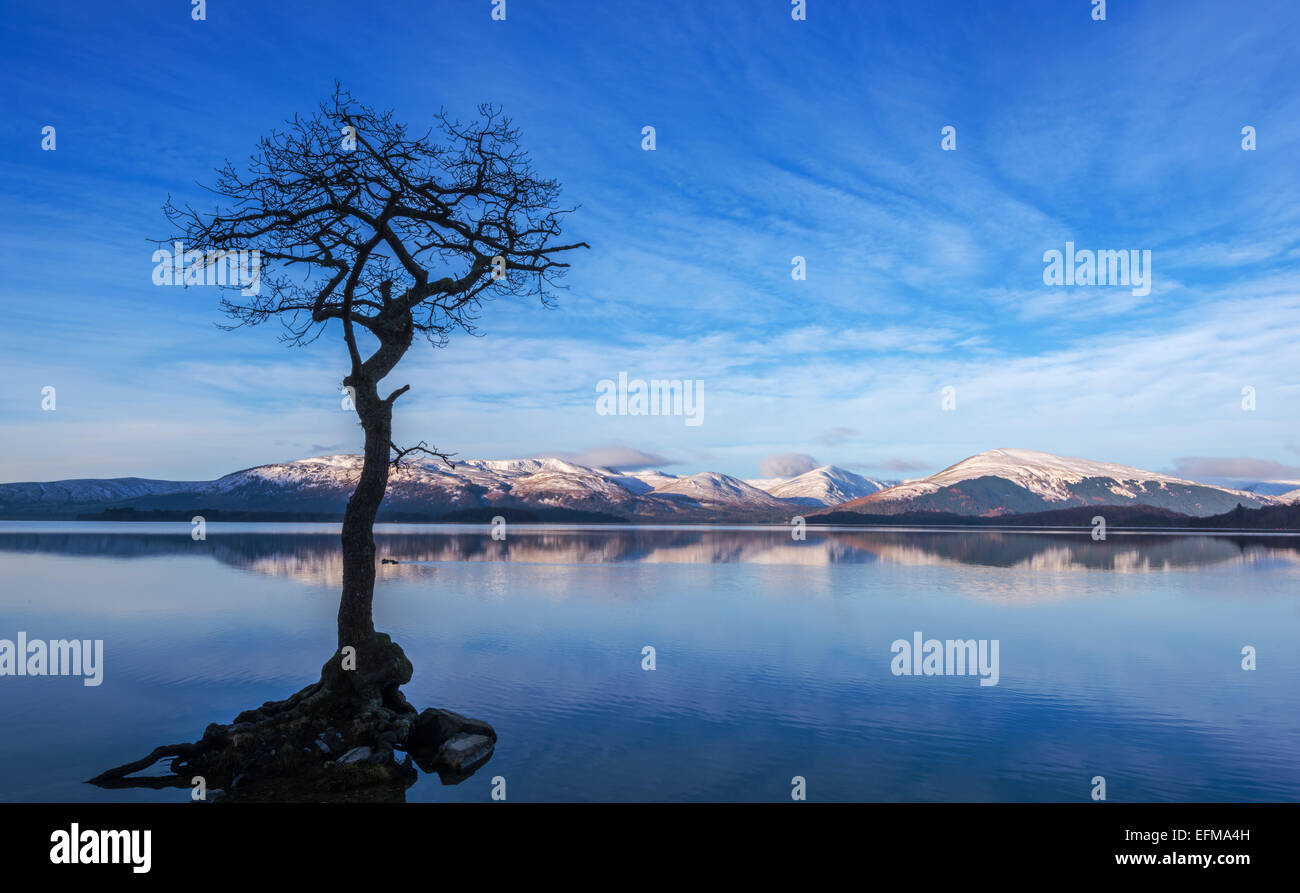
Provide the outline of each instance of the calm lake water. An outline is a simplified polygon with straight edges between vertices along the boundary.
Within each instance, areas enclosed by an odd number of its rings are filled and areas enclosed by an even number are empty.
[[[406,696],[418,708],[440,706],[491,721],[501,736],[493,760],[459,786],[425,775],[405,793],[408,801],[487,801],[494,776],[505,776],[510,801],[789,800],[793,775],[806,778],[808,800],[1088,801],[1093,776],[1104,775],[1109,801],[1300,801],[1300,538],[1121,533],[1096,543],[1085,533],[810,529],[803,543],[776,529],[510,526],[506,542],[492,541],[487,526],[388,526],[378,535],[380,554],[403,563],[380,566],[375,623],[402,645],[416,668]],[[0,801],[186,800],[189,789],[101,791],[83,780],[163,744],[196,740],[207,725],[310,684],[332,652],[341,566],[335,529],[329,525],[208,524],[206,541],[191,540],[189,524],[0,523],[0,637],[104,639],[104,683],[86,688],[80,678],[0,677]],[[924,638],[999,641],[999,684],[981,687],[978,676],[895,676],[891,642]],[[1244,646],[1256,648],[1258,669],[1242,670]],[[655,648],[656,670],[642,670],[644,646]]]

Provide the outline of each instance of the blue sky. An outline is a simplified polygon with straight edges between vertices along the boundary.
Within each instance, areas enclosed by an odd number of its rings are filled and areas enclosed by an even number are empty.
[[[192,21],[189,2],[50,3],[4,3],[0,197],[0,481],[129,475],[204,480],[242,467],[360,448],[360,429],[338,399],[346,355],[336,337],[297,350],[278,343],[274,326],[222,333],[215,289],[154,287],[150,239],[171,235],[159,208],[168,195],[199,202],[215,165],[245,158],[259,136],[325,98],[338,78],[361,100],[425,126],[440,106],[466,115],[481,101],[500,103],[520,128],[539,172],[563,182],[566,200],[582,205],[566,233],[593,246],[577,258],[557,310],[501,301],[484,308],[481,337],[412,350],[389,383],[413,385],[397,406],[396,434],[472,457],[645,454],[669,470],[758,475],[772,455],[799,454],[888,478],[920,476],[992,447],[1023,447],[1209,477],[1300,478],[1300,75],[1294,67],[1300,11],[1293,2],[1109,2],[1106,22],[1091,20],[1091,2],[807,2],[807,21],[793,21],[786,0],[614,2],[507,1],[506,21],[491,20],[491,0],[377,4],[211,0],[205,21]],[[1151,250],[1154,287],[1145,297],[1120,287],[1046,287],[1042,253],[1070,241],[1081,248]],[[704,422],[596,414],[596,383],[618,375],[704,381]],[[57,127],[57,150],[41,151],[42,126]],[[957,151],[941,151],[941,128],[956,127]],[[1259,148],[1243,152],[1241,128],[1255,126]],[[642,126],[656,127],[657,150],[641,150]],[[56,411],[41,411],[42,387],[56,387]],[[791,279],[793,256],[806,257],[807,280]],[[1254,388],[1256,410],[1242,410],[1242,388]],[[956,409],[942,409],[942,388],[955,388]]]

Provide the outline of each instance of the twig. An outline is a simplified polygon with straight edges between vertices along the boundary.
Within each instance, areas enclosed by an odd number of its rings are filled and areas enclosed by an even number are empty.
[[[441,459],[446,463],[449,468],[456,468],[450,457],[455,453],[444,453],[428,446],[424,440],[416,445],[405,448],[400,448],[394,443],[390,442],[390,446],[395,454],[392,460],[393,467],[398,468],[402,459],[407,455],[413,452],[418,452]]]

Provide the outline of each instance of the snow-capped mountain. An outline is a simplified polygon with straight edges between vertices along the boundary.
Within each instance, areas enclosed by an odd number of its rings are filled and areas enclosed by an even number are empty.
[[[454,468],[432,458],[409,459],[392,471],[382,511],[391,515],[474,520],[515,509],[542,520],[785,523],[795,515],[815,516],[832,510],[876,514],[933,511],[992,516],[1087,505],[1150,505],[1199,516],[1300,500],[1300,490],[1276,497],[1199,483],[1115,464],[1068,458],[1028,450],[1002,449],[980,454],[929,477],[892,486],[828,465],[788,479],[746,481],[713,471],[681,476],[658,471],[621,471],[581,465],[554,458],[455,461]],[[133,478],[0,484],[0,517],[72,517],[128,507],[138,512],[212,510],[224,512],[341,515],[360,474],[362,457],[346,453],[248,468],[209,482],[172,482]]]
[[[196,487],[204,486],[204,482],[180,482],[129,477],[110,479],[74,479],[51,482],[29,482],[0,484],[0,513],[23,513],[54,505],[65,506],[70,510],[102,505],[108,503],[189,490]]]
[[[1268,496],[1282,496],[1300,490],[1300,481],[1292,480],[1269,480],[1249,482],[1231,481],[1225,483],[1235,484],[1239,489]]]
[[[440,514],[464,509],[509,508],[593,513],[622,518],[705,520],[717,517],[784,520],[791,506],[726,475],[709,472],[683,477],[656,471],[618,472],[609,469],[588,467],[553,458],[455,461],[454,467],[433,458],[404,462],[392,471],[384,506],[386,510]],[[278,490],[276,503],[311,501],[311,510],[321,510],[320,500],[336,503],[340,511],[361,471],[361,456],[341,455],[249,469],[213,482],[206,493],[265,497]]]
[[[976,455],[926,478],[910,481],[837,506],[833,510],[877,514],[930,511],[986,516],[1042,511],[1082,505],[1151,505],[1194,516],[1216,515],[1241,505],[1252,509],[1279,501],[1273,497],[1195,482],[1121,465],[1067,457],[1026,449],[997,449]]]
[[[455,461],[453,466],[432,458],[411,458],[391,471],[384,506],[385,511],[439,514],[469,509],[498,508],[556,509],[616,515],[634,514],[642,495],[623,485],[613,472],[585,467],[557,459],[479,460]],[[215,508],[255,506],[263,511],[341,511],[361,473],[362,456],[346,454],[257,467],[231,474],[203,486],[192,494],[205,497],[205,504]],[[180,497],[171,494],[164,502],[175,504]]]
[[[717,511],[756,510],[768,512],[775,516],[789,511],[790,505],[739,479],[715,472],[706,472],[682,477],[664,483],[652,491],[652,495],[681,501],[687,504]]]
[[[657,471],[624,472],[579,465],[555,458],[504,460],[455,460],[453,467],[437,459],[410,458],[391,471],[383,511],[433,517],[468,511],[520,509],[554,520],[772,521],[784,524],[799,508],[730,476],[709,472],[684,477]],[[361,473],[362,456],[345,453],[245,469],[208,482],[171,482],[128,479],[27,484],[0,484],[0,513],[10,516],[69,515],[129,507],[138,511],[215,510],[231,512],[341,513]]]
[[[888,487],[890,483],[864,477],[832,465],[824,465],[791,478],[777,478],[750,480],[746,483],[777,498],[811,506],[833,506],[877,492]]]

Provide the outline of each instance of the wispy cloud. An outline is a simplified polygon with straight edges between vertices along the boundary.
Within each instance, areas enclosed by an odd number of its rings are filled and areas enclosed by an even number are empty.
[[[766,478],[784,478],[793,477],[819,467],[820,463],[812,455],[795,453],[769,455],[760,460],[758,464],[760,475]]]
[[[591,448],[577,452],[552,451],[536,453],[537,458],[559,458],[579,465],[629,471],[678,465],[680,461],[626,446],[611,445]]]
[[[1300,466],[1286,464],[1272,460],[1241,457],[1181,457],[1174,463],[1172,474],[1192,480],[1216,480],[1227,479],[1239,481],[1300,480]]]
[[[585,457],[596,443],[745,476],[771,455],[798,454],[882,476],[936,469],[993,446],[1024,446],[1163,469],[1192,456],[1246,456],[1290,466],[1300,399],[1300,171],[1300,111],[1286,34],[1300,13],[1280,0],[1233,6],[1190,0],[1175,12],[1140,4],[1102,28],[1069,4],[947,2],[818,8],[804,24],[746,3],[633,4],[620,16],[592,16],[589,4],[556,2],[526,27],[490,28],[482,10],[458,7],[412,13],[323,0],[318,18],[302,19],[285,10],[233,14],[204,23],[216,54],[195,46],[187,22],[162,23],[145,4],[127,3],[108,20],[69,20],[52,30],[36,12],[11,12],[11,58],[0,85],[25,120],[59,124],[59,151],[43,154],[28,128],[0,134],[6,165],[0,232],[9,260],[0,290],[0,422],[6,434],[0,479],[138,474],[187,478],[360,445],[360,432],[338,393],[346,361],[334,332],[304,351],[279,346],[273,327],[220,333],[212,290],[152,287],[147,239],[167,234],[158,209],[167,194],[204,204],[200,183],[224,158],[243,159],[258,136],[319,100],[342,72],[355,92],[421,127],[442,104],[457,113],[490,99],[515,116],[541,174],[558,178],[573,203],[572,234],[594,246],[575,261],[559,310],[503,300],[484,309],[484,338],[460,338],[440,352],[418,344],[391,378],[413,388],[396,406],[396,435],[474,457],[517,458],[548,447]],[[1149,296],[1121,288],[1048,288],[1041,254],[1070,240],[1091,248],[1152,250],[1155,280]],[[704,381],[704,425],[688,428],[672,418],[597,415],[595,383],[618,374]],[[447,39],[435,96],[420,59],[367,53],[397,28],[436,27]],[[291,29],[312,52],[308,62],[276,51],[275,28]],[[211,85],[198,112],[180,82]],[[1241,151],[1239,129],[1257,126],[1259,150]],[[40,389],[58,387],[58,412],[40,410]],[[640,128],[658,127],[657,151],[640,151]],[[957,152],[940,150],[940,127],[957,127]],[[806,260],[806,280],[791,278],[793,257]],[[954,388],[955,409],[941,407],[944,388]]]

